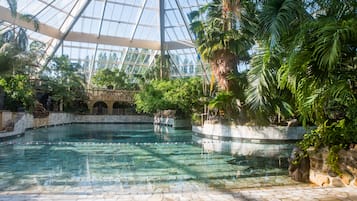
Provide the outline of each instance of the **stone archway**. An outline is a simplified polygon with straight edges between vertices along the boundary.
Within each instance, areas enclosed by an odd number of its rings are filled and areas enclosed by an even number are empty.
[[[108,106],[105,102],[101,101],[97,101],[99,102],[94,103],[93,107],[92,114],[99,115],[107,115],[108,113]]]
[[[87,102],[88,106],[89,106],[90,114],[93,114],[104,113],[99,111],[101,109],[98,107],[94,108],[98,102],[106,103],[106,107],[101,107],[107,110],[105,114],[111,115],[114,114],[126,114],[124,115],[132,114],[136,114],[135,107],[133,106],[134,100],[134,95],[136,91],[114,90],[102,89],[91,89],[87,91],[88,98],[89,98]],[[115,103],[115,109],[113,112],[113,107]],[[102,106],[104,106],[103,103]],[[119,110],[122,109],[122,111]]]

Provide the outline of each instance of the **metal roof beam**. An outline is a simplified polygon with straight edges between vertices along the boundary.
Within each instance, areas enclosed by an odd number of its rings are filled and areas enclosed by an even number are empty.
[[[103,24],[104,17],[107,3],[107,0],[105,0],[104,3],[102,13],[100,24],[98,32],[98,38],[100,38],[101,34],[101,32]]]
[[[78,20],[89,4],[90,4],[91,0],[85,0],[87,1],[82,0],[84,1],[78,1],[72,9],[72,11],[77,11],[76,14],[73,15],[74,17],[72,21],[70,23],[69,16],[71,15],[71,11],[68,15],[67,18],[64,22],[60,29],[61,30],[65,32],[63,34],[57,43],[48,55],[50,55],[44,65],[45,67],[48,63],[50,58],[51,59],[55,53],[62,44],[64,40],[70,32]],[[78,3],[81,2],[83,3]]]
[[[160,46],[161,54],[160,52],[161,57],[160,78],[164,77],[163,76],[162,68],[164,67],[165,61],[165,0],[159,0],[159,10],[160,28]]]
[[[136,21],[136,23],[133,31],[131,35],[130,40],[133,40],[134,37],[140,21],[143,13],[144,11],[145,5],[146,7],[147,0],[144,0],[144,1],[142,5],[141,10]]]
[[[140,40],[137,39],[132,41],[128,38],[112,36],[102,36],[98,39],[95,34],[91,34],[76,32],[70,32],[69,28],[67,35],[59,30],[53,27],[40,22],[39,27],[38,33],[48,36],[55,39],[64,39],[68,41],[72,41],[92,43],[106,44],[110,45],[125,46],[137,48],[143,48],[157,50],[161,50],[160,41]],[[0,20],[6,21],[16,25],[20,26],[29,30],[35,31],[32,23],[23,20],[18,18],[13,19],[10,12],[7,8],[0,6]],[[169,50],[177,49],[192,48],[196,46],[190,41],[174,41],[166,42],[166,48]],[[162,34],[165,34],[164,30]]]
[[[32,22],[27,22],[24,20],[19,18],[20,14],[19,16],[18,14],[16,18],[13,18],[9,10],[6,8],[2,6],[0,6],[0,20],[5,21],[6,21],[13,24],[30,30],[35,31],[35,29]],[[50,26],[43,23],[39,23],[39,30],[37,30],[37,32],[54,38],[60,38],[61,34],[56,28]]]

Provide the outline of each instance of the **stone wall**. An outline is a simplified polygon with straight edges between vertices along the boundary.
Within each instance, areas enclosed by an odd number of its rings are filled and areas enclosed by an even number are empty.
[[[357,145],[354,145],[350,150],[346,151],[347,150],[342,150],[338,153],[339,159],[339,169],[341,170],[341,174],[336,174],[330,170],[327,164],[327,158],[328,152],[327,148],[316,151],[309,151],[310,161],[310,180],[311,182],[321,186],[331,186],[340,187],[349,186],[353,186],[357,187]]]
[[[7,111],[0,111],[0,130],[3,130],[5,127],[7,122],[11,120],[12,120],[13,116],[13,112]]]
[[[153,123],[153,118],[148,116],[138,115],[75,115],[74,118],[73,123]]]

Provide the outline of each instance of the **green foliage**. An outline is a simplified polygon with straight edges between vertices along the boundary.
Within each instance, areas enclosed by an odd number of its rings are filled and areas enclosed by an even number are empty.
[[[198,78],[191,78],[189,79],[178,79],[166,81],[162,80],[153,80],[152,82],[144,84],[141,88],[140,92],[135,95],[135,102],[137,111],[140,112],[152,114],[159,110],[172,109],[178,111],[175,113],[186,117],[191,116],[194,111],[201,111],[203,105],[199,100],[202,96],[202,81]]]
[[[122,89],[127,90],[134,89],[136,88],[135,83],[129,83],[127,76],[125,72],[118,69],[113,69],[103,68],[105,69],[100,69],[92,78],[92,82],[95,86],[103,88],[108,88],[106,87],[111,86],[115,89]]]
[[[289,0],[270,0],[264,2],[261,11],[259,15],[259,23],[262,30],[261,31],[262,35],[257,37],[263,37],[267,42],[268,40],[271,48],[273,48],[277,46],[281,46],[284,41],[285,37],[288,37],[295,33],[296,30],[299,26],[302,21],[307,21],[308,17],[305,12],[303,1]]]
[[[355,128],[356,124],[352,121],[344,119],[337,121],[330,124],[327,120],[325,123],[318,126],[317,129],[313,130],[310,134],[306,134],[303,141],[300,142],[300,146],[305,150],[312,146],[316,149],[323,147],[331,147],[337,145],[347,149],[350,144],[357,143],[357,132]]]
[[[236,101],[237,101],[237,99],[232,92],[228,91],[220,91],[222,92],[218,92],[214,98],[209,102],[209,108],[212,109],[216,109],[224,113],[223,116],[224,120],[225,119],[231,120],[231,118],[236,118],[238,113],[233,111],[239,111],[238,105]]]
[[[235,14],[234,16],[232,10],[228,14],[224,15],[222,9],[223,9],[222,2],[217,0],[214,1],[202,7],[198,11],[194,11],[189,14],[191,29],[196,37],[196,42],[198,46],[198,50],[204,59],[210,60],[214,60],[218,52],[225,50],[237,56],[239,61],[247,58],[247,52],[253,44],[253,37],[248,37],[253,35],[255,23],[254,14],[251,13],[254,12],[253,5],[250,1],[240,1],[240,9],[241,21],[237,21],[239,20]]]
[[[168,109],[168,105],[167,104],[163,99],[163,92],[155,88],[154,89],[155,82],[151,83],[141,87],[141,89],[139,93],[135,95],[135,99],[136,109],[139,112],[151,114],[152,114],[158,111],[156,110]]]
[[[278,83],[279,83],[277,73],[282,64],[281,53],[275,49],[271,49],[266,45],[257,50],[251,61],[251,67],[248,73],[248,78],[249,86],[245,92],[246,94],[246,103],[249,107],[250,111],[254,114],[254,119],[251,119],[259,124],[268,124],[273,123],[272,120],[274,116],[279,116],[279,118],[290,119],[294,114],[293,103],[292,98],[292,94],[287,90],[279,88]]]
[[[70,62],[68,56],[62,56],[53,58],[49,66],[42,71],[41,79],[43,80],[43,84],[41,86],[41,90],[50,94],[53,100],[58,103],[63,104],[64,108],[64,111],[73,111],[79,108],[74,108],[76,101],[83,101],[87,99],[85,89],[85,79],[84,75],[80,73],[81,67],[80,65]]]
[[[338,152],[341,150],[342,146],[343,145],[333,145],[329,150],[327,159],[327,163],[332,171],[338,174],[340,174],[342,173],[340,169],[338,164],[339,160]]]
[[[29,80],[29,77],[25,75],[11,75],[13,76],[1,77],[0,80],[0,87],[2,87],[6,95],[6,107],[12,111],[16,111],[20,107],[24,107],[29,110],[32,109],[35,100],[34,93],[33,89]]]
[[[170,66],[172,66],[169,55],[165,55],[165,58],[163,62],[161,56],[162,55],[156,55],[155,58],[155,64],[147,68],[143,76],[143,78],[147,81],[153,80],[157,80],[161,79],[164,80],[168,80],[170,76]]]

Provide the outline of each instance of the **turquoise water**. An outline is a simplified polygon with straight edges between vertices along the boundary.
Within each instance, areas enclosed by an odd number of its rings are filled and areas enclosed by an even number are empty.
[[[92,189],[102,189],[109,186],[121,192],[132,191],[143,191],[148,192],[157,189],[164,190],[169,187],[171,191],[193,190],[197,188],[221,188],[226,189],[296,184],[287,177],[287,158],[249,157],[207,152],[200,145],[192,142],[192,132],[188,130],[175,130],[165,127],[155,127],[151,125],[129,124],[106,124],[102,125],[92,124],[75,124],[27,131],[23,137],[0,142],[0,191],[37,190],[58,191]]]

